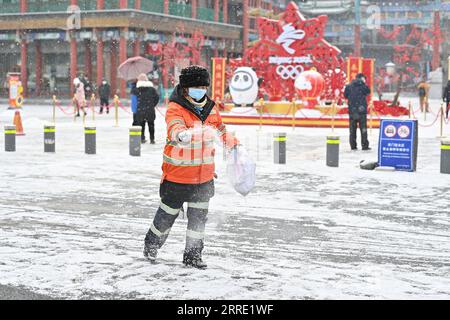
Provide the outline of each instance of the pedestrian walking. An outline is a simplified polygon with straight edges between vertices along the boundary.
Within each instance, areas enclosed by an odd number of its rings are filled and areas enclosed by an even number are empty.
[[[141,139],[142,143],[146,143],[145,134],[146,123],[149,127],[150,143],[155,145],[155,131],[154,122],[156,117],[155,112],[155,108],[159,101],[159,96],[157,92],[152,83],[144,73],[138,76],[138,81],[132,93],[137,97],[137,107],[135,119],[134,126],[142,126]]]
[[[80,108],[83,112],[85,116],[87,114],[85,110],[86,102],[85,94],[84,85],[79,78],[75,78],[73,82],[75,87],[75,95],[74,95],[76,106],[76,116],[79,117],[80,115]]]
[[[360,72],[353,81],[345,87],[344,95],[348,102],[349,121],[350,137],[350,145],[352,150],[357,150],[357,128],[359,124],[361,135],[361,140],[362,150],[372,150],[369,147],[369,143],[367,133],[367,96],[371,93],[370,89],[366,84],[366,76]]]
[[[429,105],[428,101],[430,86],[426,81],[427,80],[423,79],[422,80],[418,85],[417,87],[418,89],[419,100],[421,112],[429,112]]]
[[[231,134],[227,132],[214,101],[206,94],[210,83],[210,75],[205,68],[197,66],[190,66],[182,70],[179,79],[179,83],[172,93],[166,114],[167,132],[167,142],[164,149],[162,170],[163,172],[159,191],[161,199],[160,205],[148,232],[145,238],[144,256],[152,262],[156,259],[157,251],[165,242],[169,234],[170,230],[185,202],[187,202],[187,216],[188,220],[186,236],[186,244],[183,256],[183,264],[201,269],[207,268],[202,259],[202,254],[209,203],[215,192],[214,187],[214,137],[216,132],[228,149],[237,152],[238,140]]]
[[[449,115],[450,105],[450,80],[449,80],[445,89],[444,90],[443,96],[443,100],[446,105],[446,117],[447,119]]]
[[[103,112],[103,109],[106,108],[106,113],[109,114],[109,100],[111,93],[111,87],[105,78],[102,82],[98,89],[98,93],[100,98],[100,103],[101,107],[100,108],[100,114],[104,113]]]

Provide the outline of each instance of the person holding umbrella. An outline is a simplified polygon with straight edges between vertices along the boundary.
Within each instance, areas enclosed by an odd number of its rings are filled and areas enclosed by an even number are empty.
[[[137,119],[137,98],[135,94],[134,95],[137,82],[139,75],[143,74],[147,74],[153,70],[153,61],[139,56],[137,56],[128,59],[121,64],[118,68],[118,77],[130,82],[131,92],[131,104],[133,115],[133,125],[139,125]]]
[[[120,65],[118,69],[118,73],[119,77],[127,81],[135,81],[140,74],[146,74],[150,73],[153,69],[153,61],[139,56],[133,57],[128,59]]]

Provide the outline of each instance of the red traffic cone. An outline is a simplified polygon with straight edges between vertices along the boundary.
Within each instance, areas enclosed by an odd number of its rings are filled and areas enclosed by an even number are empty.
[[[25,135],[23,127],[21,118],[20,113],[19,111],[15,111],[14,122],[15,127],[16,125],[16,136],[21,136]]]

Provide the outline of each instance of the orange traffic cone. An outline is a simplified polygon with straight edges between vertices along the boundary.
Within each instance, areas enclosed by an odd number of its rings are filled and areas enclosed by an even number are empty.
[[[15,111],[14,122],[15,127],[16,125],[16,136],[21,136],[25,135],[20,114],[20,112],[19,111]]]

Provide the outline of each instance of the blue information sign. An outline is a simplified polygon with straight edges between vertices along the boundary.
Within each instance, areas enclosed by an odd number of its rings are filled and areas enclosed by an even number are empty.
[[[409,171],[416,171],[417,153],[418,131],[417,120],[389,120],[385,119],[381,121],[379,142],[378,157],[379,166],[395,167],[396,170]]]

